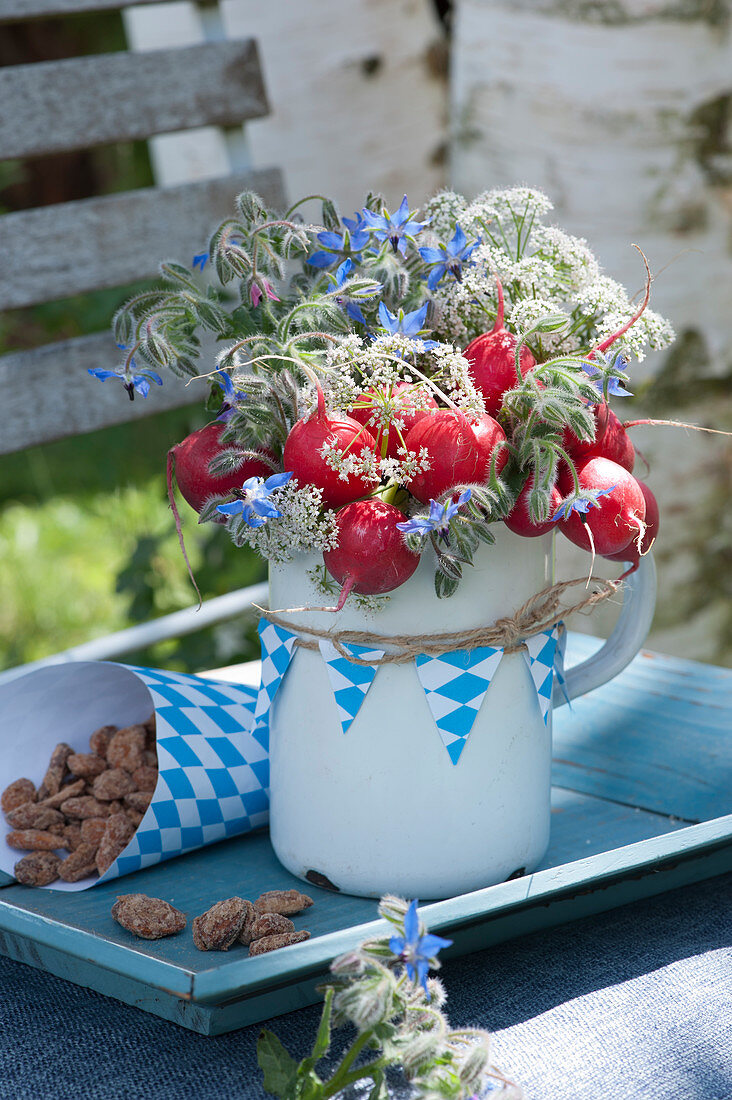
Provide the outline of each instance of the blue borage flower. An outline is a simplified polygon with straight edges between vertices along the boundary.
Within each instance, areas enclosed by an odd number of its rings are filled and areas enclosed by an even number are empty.
[[[263,526],[269,518],[281,518],[282,514],[269,499],[273,491],[285,485],[293,476],[292,471],[272,475],[265,480],[255,476],[246,480],[240,490],[234,490],[235,500],[230,502],[217,505],[217,511],[226,516],[241,514],[246,524],[254,529]]]
[[[435,500],[431,498],[429,515],[415,516],[406,521],[396,524],[397,529],[407,534],[415,534],[425,537],[432,533],[436,533],[446,542],[450,522],[458,512],[460,507],[471,499],[471,490],[467,489],[454,501],[450,501],[442,505]]]
[[[216,419],[224,422],[229,420],[236,410],[237,402],[246,398],[246,395],[236,389],[230,376],[225,370],[218,370],[211,380],[220,387],[223,392],[224,401],[220,411]]]
[[[420,256],[431,269],[427,281],[428,288],[433,291],[447,272],[453,275],[458,282],[462,281],[462,273],[463,265],[467,263],[472,253],[481,243],[481,237],[469,245],[462,227],[457,226],[454,235],[447,245],[440,243],[437,248],[425,247],[419,249]]]
[[[330,293],[334,293],[336,303],[344,309],[348,316],[366,327],[367,322],[357,302],[347,295],[335,293],[343,288],[354,268],[354,263],[349,257],[339,266],[334,274],[328,273],[328,277],[332,285]],[[381,289],[381,284],[374,283],[372,289],[360,293],[361,299],[373,298]]]
[[[211,258],[209,252],[202,252],[193,256],[192,266],[194,269],[199,268],[202,272]]]
[[[361,258],[361,251],[369,241],[369,233],[361,216],[356,212],[355,219],[343,218],[343,222],[346,227],[342,233],[326,231],[317,234],[316,239],[324,248],[313,253],[306,261],[309,265],[319,268],[329,268],[344,258],[352,258],[359,262]]]
[[[453,941],[428,933],[420,935],[420,924],[417,909],[418,903],[415,898],[410,904],[404,918],[404,936],[394,935],[389,939],[389,949],[404,962],[408,977],[413,982],[417,981],[422,985],[429,1001],[429,994],[427,986],[427,975],[431,965],[435,963],[437,954],[441,949],[451,946]]]
[[[98,368],[88,368],[88,373],[100,380],[107,380],[111,378],[115,378],[121,381],[131,400],[134,400],[135,392],[139,393],[141,397],[146,398],[150,389],[150,381],[162,387],[163,383],[161,377],[154,371],[148,368],[136,371],[134,358],[131,362],[131,369],[122,369],[114,371]]]
[[[411,239],[429,223],[410,220],[410,214],[407,196],[405,195],[399,208],[394,215],[390,215],[386,207],[382,207],[382,211],[379,215],[366,208],[362,211],[363,219],[367,226],[369,231],[378,241],[390,241],[394,252],[406,253],[407,239]]]
[[[608,494],[616,488],[617,483],[607,488],[599,490],[581,490],[585,495],[582,497],[576,498],[572,496],[567,497],[562,503],[551,518],[552,522],[562,519],[568,519],[572,512],[583,513],[587,513],[591,507],[599,507],[598,500],[599,498]]]
[[[382,301],[378,309],[378,315],[383,329],[390,335],[399,335],[422,340],[421,334],[428,312],[429,303],[425,302],[422,307],[407,314],[400,308],[396,314],[392,314]],[[425,349],[430,349],[439,346],[437,341],[431,340],[423,340]]]
[[[596,387],[604,398],[604,374],[590,361],[584,360],[581,367]],[[633,396],[632,392],[625,387],[621,380],[613,376],[608,379],[607,390],[608,395],[624,397]],[[624,372],[627,367],[627,360],[619,353],[613,363],[613,369]]]

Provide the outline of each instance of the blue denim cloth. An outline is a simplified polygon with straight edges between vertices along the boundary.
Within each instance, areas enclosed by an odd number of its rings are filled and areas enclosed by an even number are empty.
[[[494,1061],[524,1087],[529,1100],[731,1100],[732,1091],[732,874],[585,920],[516,940],[446,964],[441,973],[447,987],[450,1021],[455,1025],[479,1025],[495,1033]],[[0,959],[0,1097],[5,1100],[256,1100],[265,1098],[255,1057],[257,1026],[216,1038],[204,1037],[8,959]],[[271,1025],[295,1056],[304,1056],[314,1035],[320,1009],[313,1007],[277,1019]],[[406,1099],[408,1092],[396,1083],[393,1096]]]

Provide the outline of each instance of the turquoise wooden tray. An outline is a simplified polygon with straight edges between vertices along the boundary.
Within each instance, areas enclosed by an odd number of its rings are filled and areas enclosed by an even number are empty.
[[[574,919],[732,870],[732,672],[644,652],[615,681],[556,713],[552,843],[542,867],[531,875],[420,908],[429,928],[455,940],[447,956],[471,952],[518,935]],[[254,897],[266,889],[302,886],[276,860],[265,831],[217,845],[80,894],[60,894],[7,883],[0,887],[0,952],[205,1034],[219,1034],[313,1003],[331,959],[381,929],[374,902],[307,887],[316,904],[294,921],[313,933],[310,941],[251,960],[242,946],[221,954],[197,952],[188,932],[156,943],[137,940],[111,920],[110,907],[117,894],[137,891],[166,898],[192,918],[220,898],[235,895]],[[574,634],[569,645],[571,662],[587,656],[597,645],[596,640]]]

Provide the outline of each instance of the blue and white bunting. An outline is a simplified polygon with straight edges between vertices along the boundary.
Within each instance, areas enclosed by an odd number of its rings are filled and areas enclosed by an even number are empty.
[[[261,648],[261,680],[254,712],[254,724],[252,735],[265,749],[269,750],[269,714],[272,703],[292,658],[296,636],[283,628],[269,622],[263,618],[258,625]]]
[[[341,655],[332,642],[321,640],[318,647],[325,662],[344,734],[346,733],[356,716],[377,672],[378,664],[363,665],[354,663]],[[343,644],[342,648],[353,657],[366,661],[372,660],[379,661],[385,651],[351,644]]]
[[[557,633],[557,642],[554,660],[554,671],[557,683],[571,709],[571,701],[567,689],[564,669],[568,634],[564,623],[561,622],[554,628]]]
[[[415,658],[416,670],[441,737],[453,764],[457,764],[464,748],[487,690],[503,655],[503,650],[485,646],[467,650],[453,651],[434,658],[420,653]]]
[[[540,710],[546,726],[550,710],[554,679],[555,659],[558,636],[557,626],[540,632],[523,640],[526,647],[523,651],[536,689]]]

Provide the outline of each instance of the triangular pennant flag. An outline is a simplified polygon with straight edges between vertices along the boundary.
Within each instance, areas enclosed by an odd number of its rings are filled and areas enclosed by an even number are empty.
[[[291,661],[296,635],[262,618],[258,626],[261,648],[261,680],[254,712],[254,726],[252,735],[265,749],[269,749],[269,710],[282,680]]]
[[[557,644],[557,637],[556,628],[551,628],[529,637],[524,640],[526,647],[523,651],[536,689],[540,710],[546,726],[548,719],[551,702],[554,678],[554,661]]]
[[[558,684],[567,702],[571,709],[571,701],[567,689],[564,669],[568,634],[564,623],[561,622],[554,627],[557,637],[557,642],[554,660],[554,673]]]
[[[415,657],[416,670],[441,737],[453,764],[457,764],[468,738],[487,690],[503,655],[503,650],[483,645],[470,650],[456,650],[436,657],[420,654]]]
[[[363,665],[353,663],[341,655],[331,641],[321,640],[319,644],[321,653],[326,665],[341,723],[345,734],[356,716],[376,674],[379,665]],[[355,657],[365,661],[374,660],[379,661],[383,655],[384,651],[351,644],[343,644],[342,648]]]

